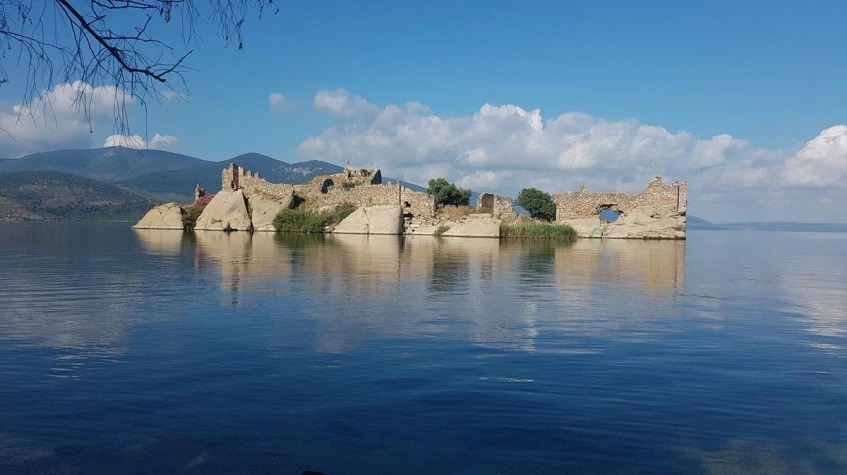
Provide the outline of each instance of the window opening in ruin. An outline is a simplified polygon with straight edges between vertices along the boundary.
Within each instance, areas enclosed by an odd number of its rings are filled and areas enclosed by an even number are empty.
[[[600,211],[599,215],[601,222],[609,222],[607,223],[615,222],[619,218],[620,214],[612,209],[606,208]]]

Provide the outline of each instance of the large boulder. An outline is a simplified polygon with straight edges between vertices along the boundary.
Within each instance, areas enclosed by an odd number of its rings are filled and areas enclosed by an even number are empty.
[[[333,231],[334,233],[349,234],[374,234],[393,235],[402,234],[404,229],[404,221],[401,207],[396,205],[378,205],[375,206],[359,208],[338,224]]]
[[[609,224],[605,223],[600,220],[599,216],[592,218],[585,218],[565,220],[557,223],[558,224],[567,225],[573,228],[579,237],[594,238],[602,238]]]
[[[345,234],[368,234],[369,228],[368,216],[364,207],[362,207],[357,209],[340,222],[333,230],[334,233]]]
[[[621,215],[613,222],[603,222],[598,217],[594,218],[566,220],[559,223],[570,225],[582,238],[644,239],[686,239],[686,217],[679,214],[676,210],[660,208],[641,207]]]
[[[197,221],[195,226],[195,230],[207,231],[252,231],[252,225],[248,211],[244,194],[240,189],[233,191],[222,191],[216,194],[214,197],[204,209]]]
[[[148,212],[142,218],[133,228],[138,229],[155,229],[178,230],[183,230],[182,214],[182,210],[180,205],[176,203],[167,203],[155,207]]]
[[[293,199],[293,194],[288,196],[280,197],[273,197],[259,192],[248,194],[248,199],[250,210],[250,214],[252,225],[254,231],[267,231],[272,232],[277,231],[272,222],[279,212],[290,207]]]
[[[475,237],[500,238],[500,221],[488,214],[472,214],[464,217],[460,222],[447,222],[443,224],[449,226],[449,230],[441,234],[446,237]]]
[[[603,236],[610,238],[639,239],[686,239],[686,218],[673,211],[655,210],[639,211],[620,216],[616,221],[608,225]]]

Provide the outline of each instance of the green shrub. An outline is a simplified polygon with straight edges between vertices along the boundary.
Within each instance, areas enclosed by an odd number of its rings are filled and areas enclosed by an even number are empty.
[[[323,233],[328,215],[324,213],[320,213],[306,210],[301,207],[296,209],[287,209],[280,211],[274,219],[273,224],[277,231],[284,232],[315,233]]]
[[[460,188],[443,178],[429,179],[427,193],[434,197],[436,204],[444,205],[467,206],[470,200],[471,190]]]
[[[521,191],[516,200],[517,204],[527,210],[534,219],[542,219],[546,221],[552,221],[555,217],[556,209],[555,204],[552,198],[549,194],[534,188],[528,188]]]
[[[577,233],[571,226],[522,219],[509,224],[501,223],[500,228],[501,237],[506,238],[522,238],[537,239],[560,240],[571,241],[577,239]]]
[[[445,225],[440,225],[436,230],[434,234],[436,236],[440,236],[449,231],[450,227]]]
[[[339,223],[355,211],[359,207],[352,203],[347,202],[337,206],[332,212],[327,215],[327,219],[325,224],[334,225]]]
[[[197,220],[201,214],[205,206],[187,206],[183,208],[182,221],[185,231],[193,231],[195,227]]]
[[[360,185],[360,182],[344,181],[341,186],[342,190],[349,190],[354,188]]]

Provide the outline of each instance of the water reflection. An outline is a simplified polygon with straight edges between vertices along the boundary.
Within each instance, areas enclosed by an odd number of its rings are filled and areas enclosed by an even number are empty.
[[[0,469],[61,468],[82,472],[108,472],[109,460],[122,467],[128,454],[151,473],[198,465],[209,471],[233,471],[333,459],[384,472],[387,462],[399,467],[410,454],[420,457],[409,471],[450,471],[439,460],[459,460],[468,472],[516,471],[532,465],[557,473],[631,464],[641,471],[756,470],[837,472],[844,467],[844,435],[830,421],[844,419],[843,399],[847,380],[843,358],[846,263],[842,240],[759,236],[749,239],[746,234],[692,235],[689,243],[581,240],[572,244],[431,237],[343,236],[135,231],[120,227],[63,224],[18,227],[0,235],[0,380]]]
[[[134,232],[136,237],[143,247],[146,253],[156,256],[174,256],[183,253],[183,248],[188,246],[195,241],[193,233],[185,233],[179,230],[159,230],[137,229]]]
[[[126,251],[126,235],[121,237],[120,255],[96,258],[96,247],[66,255],[44,254],[8,285],[4,303],[10,316],[0,320],[0,330],[17,338],[38,340],[56,348],[98,347],[99,351],[117,351],[137,316],[135,308],[194,303],[171,298],[198,285],[218,288],[214,295],[220,304],[232,307],[297,302],[308,309],[309,318],[325,330],[315,333],[315,347],[340,351],[358,347],[370,339],[391,336],[415,337],[441,335],[468,339],[490,347],[539,351],[535,341],[543,327],[547,332],[566,331],[601,336],[623,325],[639,323],[635,318],[621,324],[614,299],[624,294],[630,304],[637,305],[644,299],[658,301],[675,299],[682,287],[685,273],[685,244],[681,242],[609,241],[582,240],[571,244],[530,241],[502,241],[486,239],[341,235],[329,236],[200,232],[192,234],[170,231],[138,230],[131,232],[150,261]],[[607,314],[597,319],[597,305],[608,305]],[[71,236],[65,246],[80,246]],[[111,259],[122,264],[114,267],[106,262]],[[193,267],[194,273],[190,278],[184,273]],[[653,313],[668,313],[657,306]]]
[[[539,349],[535,339],[543,332],[565,331],[598,336],[633,338],[619,328],[634,328],[645,321],[634,317],[621,322],[619,315],[621,305],[612,301],[625,295],[628,305],[639,305],[643,299],[661,302],[676,299],[684,282],[685,248],[683,242],[583,241],[572,243],[451,238],[344,235],[323,236],[200,232],[196,234],[196,247],[183,242],[184,251],[194,252],[195,269],[201,277],[216,280],[222,304],[233,306],[262,304],[269,298],[282,302],[304,302],[310,320],[322,329],[315,334],[314,349],[323,352],[343,352],[358,348],[369,340],[388,337],[419,337],[440,335],[471,340],[490,348],[542,351],[590,352],[594,350],[566,345]],[[145,249],[152,254],[171,253],[177,244],[174,236],[156,238],[145,238]],[[668,315],[668,308],[651,308],[650,317]],[[608,306],[604,315],[597,315],[598,304]]]

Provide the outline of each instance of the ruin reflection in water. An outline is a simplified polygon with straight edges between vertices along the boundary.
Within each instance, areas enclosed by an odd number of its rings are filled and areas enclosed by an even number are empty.
[[[332,236],[196,232],[195,269],[202,276],[219,276],[220,303],[235,306],[254,302],[270,291],[284,300],[286,293],[307,289],[318,310],[311,317],[327,331],[316,332],[315,348],[330,352],[355,348],[371,338],[441,334],[465,337],[484,344],[539,351],[534,341],[539,318],[549,327],[595,335],[614,329],[616,338],[626,337],[621,328],[635,329],[645,315],[631,316],[622,321],[614,311],[598,319],[598,305],[608,306],[624,292],[631,306],[640,301],[673,301],[682,290],[685,271],[685,241],[580,240],[574,243],[489,239],[343,235]],[[136,232],[150,254],[180,252],[184,241],[181,236],[146,230]]]
[[[119,472],[128,468],[154,473],[199,469],[208,472],[321,470],[329,473],[390,471],[399,467],[410,473],[449,472],[458,467],[469,473],[601,471],[619,465],[650,472],[771,471],[844,472],[847,439],[832,422],[847,419],[847,352],[844,307],[847,303],[847,235],[692,232],[687,242],[581,240],[571,244],[458,238],[199,233],[130,230],[122,224],[4,224],[0,237],[0,423],[0,472]]]

